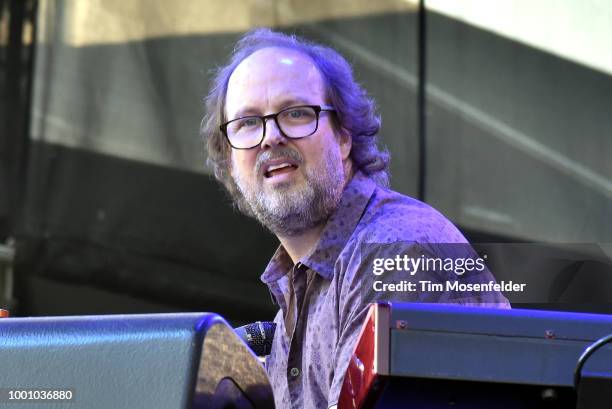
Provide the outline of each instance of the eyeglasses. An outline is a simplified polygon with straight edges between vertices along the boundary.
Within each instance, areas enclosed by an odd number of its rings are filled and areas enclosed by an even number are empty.
[[[302,106],[295,106],[286,108],[274,114],[270,114],[265,116],[246,116],[229,121],[221,125],[220,129],[227,139],[230,145],[236,149],[249,149],[258,146],[263,140],[265,136],[267,120],[273,119],[281,133],[288,138],[297,139],[309,136],[313,134],[317,131],[319,122],[319,116],[322,111],[336,111],[332,106],[324,105],[304,105]]]

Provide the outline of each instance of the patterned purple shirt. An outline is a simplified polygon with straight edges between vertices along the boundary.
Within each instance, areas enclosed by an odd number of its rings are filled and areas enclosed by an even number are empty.
[[[274,320],[277,325],[271,353],[265,364],[274,390],[276,408],[327,408],[337,403],[344,376],[370,303],[381,299],[412,302],[437,302],[510,308],[507,299],[498,292],[421,291],[384,293],[373,291],[373,282],[382,278],[372,273],[372,264],[375,258],[394,258],[398,255],[409,254],[417,257],[425,251],[428,255],[445,257],[443,248],[429,245],[433,243],[468,243],[452,223],[428,205],[385,188],[379,187],[369,178],[358,171],[346,188],[336,211],[329,219],[313,252],[294,265],[284,248],[280,246],[261,277],[262,281],[267,284],[280,309]],[[486,267],[484,271],[462,275],[461,280],[474,283],[495,281]],[[417,272],[413,277],[426,278],[432,282],[441,282],[446,278],[438,271]],[[411,278],[409,273],[397,271],[390,275],[384,274],[385,283]]]

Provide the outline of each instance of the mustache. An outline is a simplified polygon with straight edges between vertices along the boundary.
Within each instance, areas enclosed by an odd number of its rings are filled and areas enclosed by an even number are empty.
[[[276,159],[281,158],[287,158],[292,160],[299,165],[303,164],[303,159],[299,152],[295,150],[288,147],[283,147],[272,150],[264,151],[257,157],[255,167],[255,171],[258,176],[261,172],[261,169],[265,162]]]

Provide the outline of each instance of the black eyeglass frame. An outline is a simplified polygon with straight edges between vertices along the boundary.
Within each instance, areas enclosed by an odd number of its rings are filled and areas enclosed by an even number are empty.
[[[321,112],[335,112],[336,110],[332,105],[299,105],[285,108],[276,113],[263,116],[252,115],[236,118],[221,124],[219,128],[232,148],[235,149],[245,150],[254,148],[260,145],[263,141],[265,137],[267,120],[273,119],[277,127],[283,136],[292,139],[299,139],[313,135],[318,129],[319,121]],[[310,134],[298,137],[291,137],[284,132],[278,121],[278,117],[281,113],[298,108],[311,108],[315,111],[316,119],[316,125],[314,130]],[[227,132],[227,128],[230,123],[240,120],[248,119],[246,118],[259,118],[263,123],[263,129],[259,143],[247,148],[235,147],[231,142]]]

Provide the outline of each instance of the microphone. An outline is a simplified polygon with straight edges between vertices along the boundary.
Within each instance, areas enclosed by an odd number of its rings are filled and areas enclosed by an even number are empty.
[[[276,325],[274,322],[266,322],[257,321],[257,322],[245,325],[234,329],[237,334],[251,349],[255,355],[262,357],[270,354],[272,344]]]

